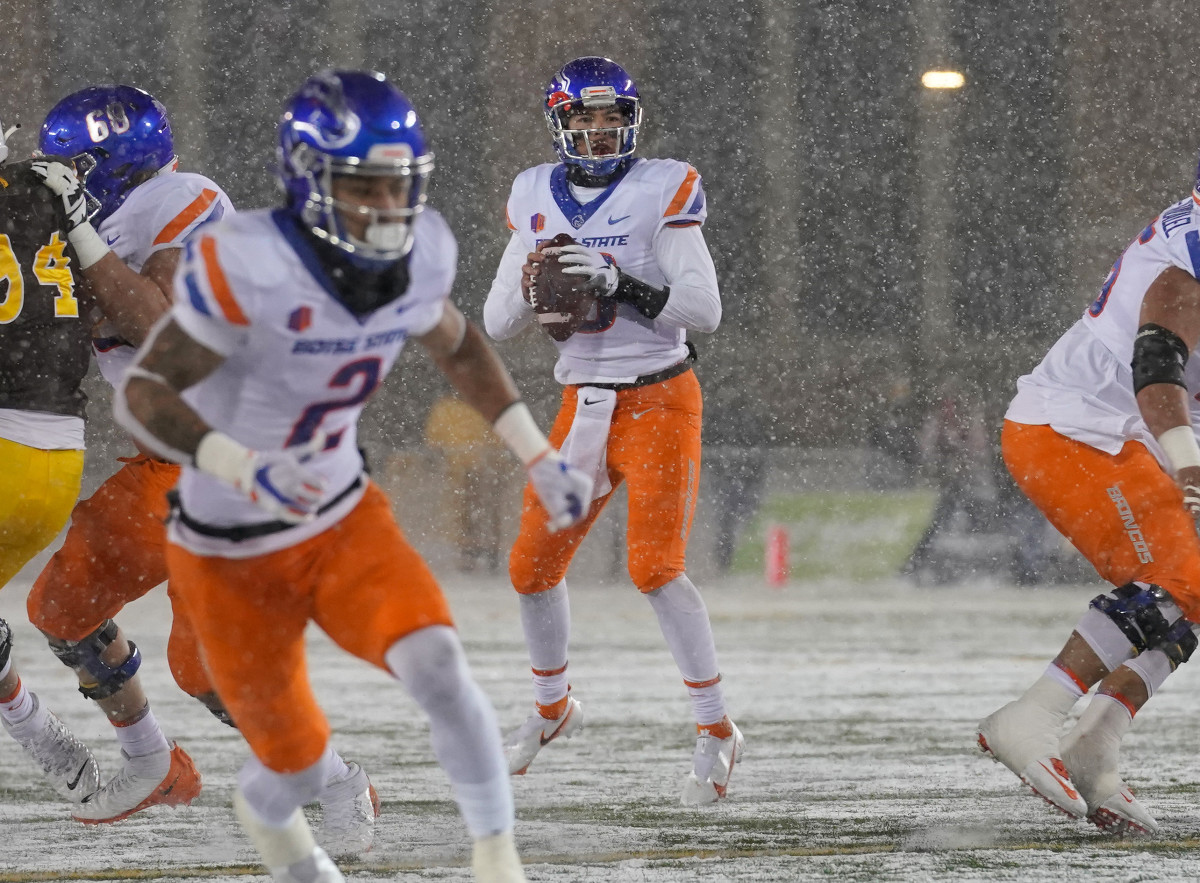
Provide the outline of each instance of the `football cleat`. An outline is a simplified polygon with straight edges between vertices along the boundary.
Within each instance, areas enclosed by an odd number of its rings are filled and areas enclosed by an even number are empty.
[[[173,743],[169,751],[132,758],[122,750],[124,763],[119,773],[99,790],[86,798],[72,812],[73,818],[85,824],[97,824],[117,822],[153,805],[176,806],[190,804],[201,792],[201,779],[190,757],[181,747]]]
[[[1122,780],[1117,770],[1117,744],[1105,740],[1101,733],[1083,732],[1077,725],[1060,743],[1062,758],[1088,807],[1087,820],[1106,833],[1118,836],[1150,836],[1158,832],[1158,823]]]
[[[319,798],[322,811],[322,822],[316,839],[330,857],[357,857],[370,850],[373,844],[375,820],[380,815],[380,802],[376,791],[365,772],[357,762],[349,762],[346,774],[327,783]]]
[[[344,883],[345,878],[327,853],[321,847],[314,847],[312,854],[303,859],[285,867],[270,869],[274,883]]]
[[[742,734],[735,724],[726,716],[718,723],[703,726],[697,725],[698,734],[693,759],[693,768],[685,782],[681,797],[681,804],[691,806],[715,803],[725,797],[735,763],[740,761],[744,752],[745,742]]]
[[[90,750],[71,733],[63,722],[50,709],[42,709],[39,698],[30,692],[34,709],[30,716],[18,724],[11,724],[6,720],[0,719],[5,729],[37,763],[56,791],[68,801],[78,804],[99,787],[98,766]]]
[[[1141,837],[1152,836],[1158,832],[1159,825],[1142,804],[1133,794],[1130,788],[1122,782],[1118,791],[1102,803],[1087,816],[1087,820],[1106,833],[1118,836],[1130,836]]]
[[[505,739],[504,750],[511,775],[524,775],[532,761],[544,745],[558,738],[569,739],[583,726],[582,705],[569,693],[563,700],[550,706],[537,706],[539,710],[532,715],[516,730]],[[542,711],[550,712],[559,711],[558,716],[551,718],[543,716]]]
[[[472,867],[477,883],[526,883],[526,878],[516,849],[512,830],[495,835],[482,837],[475,840],[473,850]]]
[[[1057,723],[1050,720],[1052,715],[1028,704],[1015,701],[1007,704],[982,721],[977,730],[977,745],[983,753],[1010,769],[1038,796],[1072,818],[1084,818],[1088,815],[1087,805],[1059,756]]]

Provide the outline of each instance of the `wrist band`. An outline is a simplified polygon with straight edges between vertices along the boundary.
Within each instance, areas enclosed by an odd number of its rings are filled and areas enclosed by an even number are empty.
[[[528,465],[547,451],[550,447],[548,440],[536,424],[527,406],[522,401],[517,401],[507,407],[496,420],[493,425],[493,432],[516,454],[523,464]]]
[[[1197,442],[1193,429],[1190,425],[1182,425],[1171,428],[1159,435],[1157,439],[1167,458],[1173,471],[1177,472],[1183,468],[1192,467],[1200,467],[1200,446]]]
[[[252,455],[252,451],[224,433],[216,430],[210,430],[201,438],[196,450],[194,459],[196,468],[236,487],[240,486],[245,465]]]
[[[69,232],[67,238],[74,249],[78,258],[80,269],[85,270],[98,262],[108,254],[110,250],[90,223],[84,223]]]

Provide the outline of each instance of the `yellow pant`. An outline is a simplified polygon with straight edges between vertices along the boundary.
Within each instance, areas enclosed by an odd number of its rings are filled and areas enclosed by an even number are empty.
[[[51,543],[66,523],[79,496],[84,460],[83,450],[42,450],[0,438],[0,580],[0,587],[6,585],[30,560]]]

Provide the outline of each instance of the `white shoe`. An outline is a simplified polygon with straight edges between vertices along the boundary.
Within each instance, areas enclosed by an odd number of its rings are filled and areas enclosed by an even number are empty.
[[[73,803],[78,803],[99,788],[98,766],[90,750],[71,733],[63,722],[50,709],[41,709],[39,697],[30,692],[34,710],[25,721],[14,725],[0,718],[4,728],[37,763],[58,794]]]
[[[321,847],[314,847],[312,855],[285,867],[270,869],[274,883],[344,883],[345,878],[326,852]]]
[[[1058,743],[1058,722],[1048,713],[1026,703],[1015,701],[1007,704],[980,722],[977,733],[977,743],[980,750],[1015,773],[1034,793],[1062,812],[1074,818],[1087,817],[1087,804],[1079,792],[1059,754]]]
[[[707,727],[698,727],[698,735],[693,758],[693,768],[685,783],[681,797],[682,805],[704,805],[714,803],[725,797],[735,763],[740,761],[744,752],[745,743],[742,733],[726,716],[720,723],[711,726],[723,730],[722,724],[727,724],[729,735],[722,739]]]
[[[1088,820],[1106,833],[1121,836],[1149,837],[1158,834],[1159,824],[1134,795],[1129,787],[1122,782],[1118,791],[1102,803],[1087,816]]]
[[[536,712],[504,740],[504,748],[510,775],[523,775],[541,748],[556,738],[570,739],[583,725],[581,704],[568,693],[563,713],[555,719],[546,719]]]
[[[526,883],[527,879],[523,871],[519,855],[516,849],[512,830],[495,835],[482,837],[474,841],[472,865],[475,878],[478,883]]]
[[[336,858],[358,856],[369,851],[373,843],[375,822],[380,813],[379,798],[367,775],[357,762],[349,762],[348,771],[343,777],[329,781],[319,798],[322,809],[322,822],[317,834],[317,840],[329,856]]]
[[[176,806],[190,804],[201,792],[201,779],[190,757],[181,747],[172,743],[169,750],[132,758],[122,750],[124,762],[118,774],[100,789],[83,800],[72,812],[72,817],[85,824],[111,823],[122,820],[139,811],[155,805]]]
[[[1063,760],[1088,807],[1087,819],[1106,833],[1118,836],[1150,836],[1158,832],[1159,824],[1121,778],[1117,770],[1119,740],[1105,739],[1102,732],[1085,732],[1078,725],[1061,740],[1060,747]]]

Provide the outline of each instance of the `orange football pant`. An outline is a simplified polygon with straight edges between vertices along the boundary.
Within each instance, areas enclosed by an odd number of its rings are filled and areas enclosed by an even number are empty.
[[[143,596],[167,578],[165,522],[168,510],[166,495],[176,484],[181,468],[174,464],[141,455],[120,459],[125,465],[106,480],[88,500],[77,503],[71,515],[71,524],[63,544],[36,580],[26,604],[31,623],[47,634],[62,640],[79,641],[119,613],[126,604]],[[190,623],[181,612],[172,588],[167,586],[173,612],[167,659],[177,684],[193,697],[212,691]]]
[[[1104,579],[1117,586],[1139,580],[1164,587],[1191,621],[1200,621],[1200,540],[1192,517],[1184,508],[1181,490],[1142,443],[1129,440],[1116,457],[1069,438],[1044,425],[1029,425],[1005,421],[1002,436],[1002,451],[1006,465],[1019,486],[1049,520],[1082,553]]]
[[[641,592],[651,592],[684,573],[687,544],[699,491],[701,451],[702,397],[698,381],[692,370],[660,383],[618,392],[607,445],[607,466],[614,493],[622,480],[628,489],[627,553],[629,574]],[[612,494],[593,501],[587,519],[572,529],[549,533],[546,513],[531,485],[525,486],[520,531],[510,555],[510,577],[518,593],[533,594],[550,589],[564,578],[575,552]],[[565,440],[575,416],[578,388],[569,386],[564,389],[561,407],[550,433],[550,441],[556,448]]]
[[[399,638],[431,625],[453,625],[449,608],[429,568],[410,545],[393,518],[388,498],[371,482],[362,500],[343,520],[313,538],[277,552],[244,559],[199,556],[168,543],[167,559],[171,580],[191,618],[219,697],[258,759],[275,772],[294,773],[312,766],[324,751],[331,731],[308,682],[304,634],[309,620],[315,622],[344,650],[387,671],[384,654]]]

